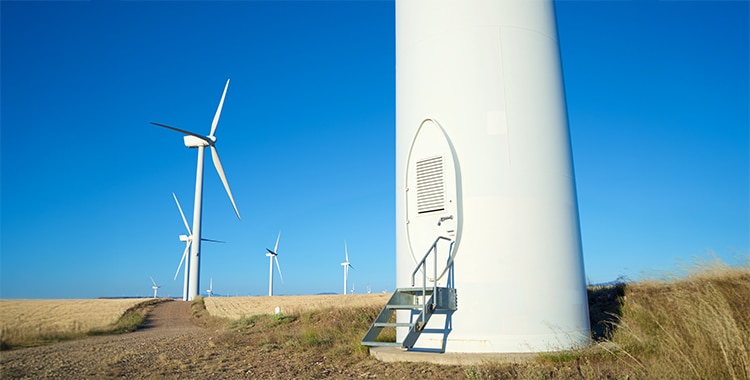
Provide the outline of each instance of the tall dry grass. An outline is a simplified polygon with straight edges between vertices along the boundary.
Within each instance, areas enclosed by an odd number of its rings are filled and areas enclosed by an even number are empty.
[[[732,267],[718,261],[697,263],[686,276],[660,281],[652,280],[589,288],[589,296],[594,346],[570,351],[540,354],[535,360],[527,363],[491,363],[461,368],[442,369],[453,378],[485,379],[512,378],[566,379],[572,378],[701,379],[750,379],[750,265]],[[301,349],[307,353],[314,351],[328,357],[360,363],[367,358],[367,350],[358,343],[388,297],[369,304],[346,305],[355,299],[348,296],[328,296],[324,297],[258,297],[205,299],[210,314],[231,319],[228,330],[216,343],[231,346],[253,346],[261,353]],[[281,306],[283,315],[271,315],[275,306]],[[402,369],[412,371],[405,364]]]
[[[622,302],[621,315],[610,339],[622,349],[617,355],[638,361],[640,375],[646,378],[663,379],[750,379],[750,266],[732,267],[718,261],[697,264],[685,278],[667,281],[645,281],[628,285]]]

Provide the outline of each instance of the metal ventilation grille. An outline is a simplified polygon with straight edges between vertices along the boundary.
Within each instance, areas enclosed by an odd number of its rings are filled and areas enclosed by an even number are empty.
[[[444,203],[445,195],[443,171],[443,156],[438,156],[416,162],[417,212],[420,214],[444,210]]]

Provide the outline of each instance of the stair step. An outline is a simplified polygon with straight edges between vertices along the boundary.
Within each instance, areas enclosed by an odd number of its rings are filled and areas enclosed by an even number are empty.
[[[393,323],[388,322],[384,323],[374,323],[374,326],[377,327],[410,327],[414,326],[414,323]]]
[[[360,343],[364,346],[377,346],[396,347],[402,347],[402,343],[394,342],[364,342],[364,341]]]
[[[395,305],[387,304],[385,309],[395,309],[412,310],[423,309],[425,305],[419,304],[399,304]]]
[[[431,287],[424,289],[420,287],[418,288],[398,288],[396,291],[400,293],[419,294],[420,296],[423,292],[427,295],[431,295],[434,291],[435,290]]]
[[[397,289],[374,321],[361,341],[361,345],[370,347],[381,346],[396,347],[408,349],[412,348],[428,323],[433,314],[442,310],[457,310],[456,292],[454,288],[401,288]],[[381,342],[375,341],[385,327],[405,328],[409,330],[402,342]],[[411,311],[413,321],[420,321],[411,323],[399,322],[388,322],[395,310]]]

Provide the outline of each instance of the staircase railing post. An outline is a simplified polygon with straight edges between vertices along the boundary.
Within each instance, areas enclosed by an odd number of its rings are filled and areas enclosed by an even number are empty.
[[[423,270],[423,276],[422,297],[422,326],[424,326],[425,321],[426,293],[426,270]],[[434,248],[434,244],[433,246],[430,251]],[[429,255],[429,250],[428,253]]]
[[[430,254],[435,250],[435,255],[433,275],[433,293],[431,305],[433,309],[436,303],[437,281],[437,243],[441,240],[450,240],[450,239],[442,236],[438,236],[426,253],[417,265],[411,276],[411,286],[415,286],[415,275],[420,268],[424,266],[423,274],[422,295],[422,323],[424,323],[426,318],[426,283],[427,279],[426,274],[427,270],[426,265],[426,261]]]
[[[433,245],[433,246],[435,253],[434,265],[433,278],[433,287],[432,300],[431,311],[434,311],[437,294],[437,263],[438,259],[437,244],[438,240],[437,239]]]

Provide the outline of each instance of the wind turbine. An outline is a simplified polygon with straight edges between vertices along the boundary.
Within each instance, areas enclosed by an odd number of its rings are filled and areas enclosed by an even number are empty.
[[[350,264],[348,256],[348,250],[347,245],[345,240],[345,255],[346,261],[341,263],[343,267],[344,271],[344,294],[347,294],[347,287],[348,271],[350,267],[353,269],[355,268]]]
[[[208,291],[207,289],[207,293],[208,297],[212,297],[214,293],[213,294],[212,285],[212,278],[210,278],[210,285]]]
[[[273,265],[274,259],[276,262],[276,266],[278,270],[282,283],[284,282],[283,278],[278,261],[277,254],[278,256],[278,248],[280,237],[280,231],[273,251],[267,248],[266,256],[269,257],[269,296],[273,296]]]
[[[150,277],[151,280],[153,285],[152,288],[154,291],[154,293],[153,298],[157,298],[157,292],[160,287],[154,280],[153,277]]]
[[[201,240],[201,220],[203,179],[204,157],[205,147],[210,147],[214,166],[223,184],[236,213],[238,219],[241,219],[229,186],[220,160],[215,146],[216,140],[215,133],[222,109],[229,83],[228,79],[212,123],[209,135],[205,136],[163,124],[152,122],[151,123],[157,126],[173,130],[180,133],[184,134],[184,144],[189,148],[198,148],[198,153],[196,175],[195,195],[193,219],[193,230],[191,236],[195,237],[191,249],[191,254],[189,262],[188,296],[188,300],[192,300],[198,295],[199,283],[200,254]]]
[[[185,242],[186,246],[177,269],[174,278],[176,280],[183,262],[185,262],[184,284],[183,291],[183,300],[188,301],[188,285],[189,273],[188,269],[189,265],[188,253],[193,239],[191,231],[180,204],[175,194],[172,193],[185,226],[188,234],[179,236],[180,241]],[[205,241],[223,243],[223,241],[201,238],[201,241]]]

